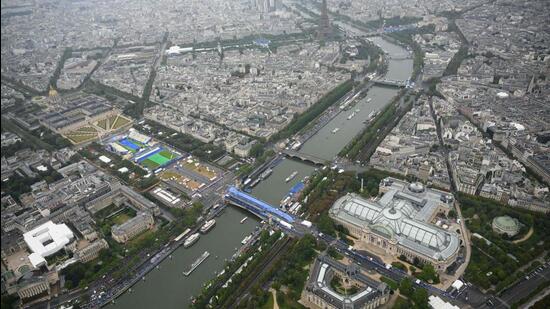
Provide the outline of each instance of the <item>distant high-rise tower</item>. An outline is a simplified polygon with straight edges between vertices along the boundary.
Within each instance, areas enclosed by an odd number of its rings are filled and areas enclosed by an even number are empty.
[[[281,8],[281,0],[252,0],[253,3],[255,7],[258,11],[262,13],[266,13],[273,12]]]
[[[322,0],[321,14],[320,16],[318,34],[318,38],[320,39],[324,39],[328,38],[331,34],[331,28],[329,19],[328,15],[327,2],[326,0]]]

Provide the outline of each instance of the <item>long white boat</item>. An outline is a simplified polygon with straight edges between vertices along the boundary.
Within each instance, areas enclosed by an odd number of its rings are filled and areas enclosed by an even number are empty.
[[[194,233],[196,234],[193,234],[186,239],[183,245],[185,249],[191,246],[196,242],[197,242],[200,237],[200,234],[198,233]]]
[[[250,185],[250,187],[254,187],[259,183],[261,179],[259,178],[255,179]]]
[[[187,228],[189,229],[187,229],[175,238],[174,241],[178,242],[180,240],[188,234],[191,230],[192,229]]]
[[[190,265],[188,269],[187,269],[182,273],[186,276],[189,276],[200,264],[210,256],[210,253],[207,251],[205,251],[199,258]]]
[[[376,117],[379,113],[379,112],[380,111],[376,110],[374,111],[373,111],[369,114],[368,119],[369,121]]]
[[[285,182],[288,182],[294,179],[298,173],[298,171],[295,171],[285,179]]]
[[[242,241],[241,244],[244,245],[249,242],[252,237],[252,235],[250,235],[246,236]]]
[[[379,111],[378,110],[374,110],[376,111],[372,111],[368,116],[367,119],[364,120],[363,123],[367,123],[373,120],[379,113]]]
[[[205,222],[205,224],[200,228],[200,232],[204,234],[206,233],[214,227],[216,223],[215,219],[211,219],[211,220]]]
[[[266,170],[260,175],[260,177],[262,180],[265,179],[270,176],[273,170],[270,168]]]

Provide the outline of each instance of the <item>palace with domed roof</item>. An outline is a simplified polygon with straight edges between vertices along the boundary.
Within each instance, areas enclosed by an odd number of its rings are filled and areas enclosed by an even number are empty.
[[[368,200],[356,194],[350,193],[338,199],[330,209],[329,214],[337,223],[341,224],[349,230],[351,235],[357,238],[368,246],[373,246],[383,249],[386,254],[396,257],[403,255],[411,261],[416,258],[422,263],[431,263],[437,271],[443,271],[456,260],[461,243],[460,239],[457,233],[443,229],[431,223],[438,213],[447,214],[452,207],[454,199],[450,193],[425,187],[419,183],[409,183],[389,177],[381,181],[379,191],[382,196],[373,200]]]

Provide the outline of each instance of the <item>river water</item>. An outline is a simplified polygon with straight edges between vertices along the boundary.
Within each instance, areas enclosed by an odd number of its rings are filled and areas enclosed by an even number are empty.
[[[375,111],[381,111],[399,91],[395,88],[374,86],[368,90],[367,96],[346,111],[341,112],[316,134],[305,143],[299,151],[303,153],[311,155],[327,160],[331,160],[359,133],[365,128],[364,121],[368,119],[370,114]],[[390,58],[386,78],[392,80],[405,80],[409,79],[412,73],[413,60],[407,50],[380,37],[376,37],[371,40],[389,54]]]
[[[251,194],[273,205],[279,205],[281,200],[289,191],[292,186],[300,181],[306,176],[310,175],[314,171],[315,167],[304,163],[289,159],[284,159],[277,167],[273,169],[273,173],[266,179],[253,188]],[[299,172],[294,179],[288,182],[284,182],[289,175],[295,171]]]
[[[388,64],[388,70],[386,74],[385,78],[389,80],[405,81],[409,79],[412,73],[413,67],[413,63],[412,54],[406,49],[396,44],[390,42],[380,37],[375,37],[370,40],[383,49],[390,56],[390,60]]]
[[[167,259],[160,264],[160,269],[150,272],[144,281],[138,283],[132,288],[132,292],[127,292],[117,299],[115,304],[111,304],[108,308],[121,309],[152,308],[188,308],[192,296],[197,295],[201,290],[205,282],[212,278],[223,269],[225,259],[229,259],[240,245],[243,238],[253,232],[260,222],[257,218],[229,205],[220,217],[216,218],[217,224],[208,234],[202,235],[199,241],[188,249],[181,247],[172,254],[172,259]],[[364,122],[372,111],[383,109],[397,93],[398,89],[374,86],[368,92],[367,96],[348,110],[339,114],[304,144],[299,151],[331,161],[344,146],[352,140],[365,126]],[[276,166],[270,176],[252,189],[253,195],[277,206],[292,186],[313,172],[316,167],[289,159],[285,159]],[[400,59],[409,54],[406,49],[380,38],[373,38],[374,42],[383,48],[392,58],[389,63],[387,79],[400,80],[407,80],[412,72],[412,59]],[[199,255],[208,250],[212,254],[187,278],[182,273]],[[299,173],[291,182],[284,181],[294,170]],[[242,224],[239,223],[244,216],[250,217]],[[347,119],[351,113],[356,113],[351,119]],[[340,129],[335,133],[331,132],[336,128]]]
[[[232,207],[226,207],[221,216],[216,219],[216,226],[209,232],[201,237],[198,242],[189,248],[180,247],[172,255],[172,259],[168,258],[161,263],[159,269],[155,269],[146,275],[146,279],[132,287],[132,292],[127,292],[117,299],[115,304],[111,304],[107,308],[141,308],[176,309],[188,307],[192,296],[199,294],[205,282],[211,279],[221,272],[225,263],[225,259],[229,259],[241,245],[241,241],[248,235],[253,232],[258,225],[259,221],[255,216],[238,208]],[[210,256],[193,272],[188,276],[184,276],[182,272],[206,251],[210,252]],[[239,222],[245,217],[249,217],[243,224]]]
[[[368,92],[366,97],[347,110],[341,112],[316,134],[309,139],[302,147],[299,151],[308,154],[330,161],[359,133],[363,130],[366,125],[364,121],[368,119],[370,114],[374,111],[379,111],[385,107],[389,102],[388,98],[394,97],[399,91],[394,88],[373,86]],[[333,133],[336,128],[337,132]]]

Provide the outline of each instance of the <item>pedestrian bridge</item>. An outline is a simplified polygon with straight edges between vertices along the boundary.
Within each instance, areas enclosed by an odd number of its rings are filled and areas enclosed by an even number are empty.
[[[396,60],[406,60],[411,59],[411,56],[407,54],[399,54],[401,55],[396,55],[388,56],[389,59]]]
[[[226,202],[242,208],[251,212],[262,219],[266,219],[271,217],[275,217],[281,220],[283,220],[291,224],[295,221],[295,218],[291,215],[287,213],[276,207],[272,206],[267,203],[232,186],[228,190],[225,196],[225,200]]]
[[[396,87],[403,88],[407,86],[407,82],[405,81],[400,81],[385,79],[381,79],[377,80],[374,80],[374,83],[378,85],[391,86]]]
[[[327,165],[328,160],[311,155],[302,153],[292,150],[285,150],[281,152],[286,156],[290,158],[293,158],[298,159],[302,161],[312,163],[316,165]]]

